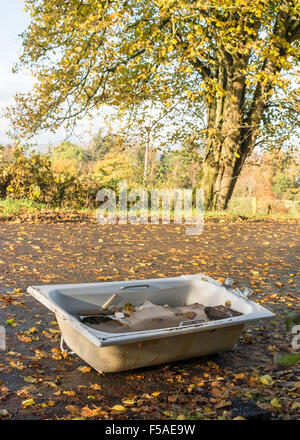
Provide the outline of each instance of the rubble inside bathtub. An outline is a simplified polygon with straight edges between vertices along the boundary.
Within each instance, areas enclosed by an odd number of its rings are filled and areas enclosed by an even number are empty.
[[[229,318],[242,315],[243,314],[228,307],[220,305],[212,307],[208,307],[198,303],[174,307],[167,305],[158,305],[146,300],[143,304],[135,307],[128,302],[123,308],[118,308],[111,306],[107,309],[92,310],[88,312],[77,313],[77,316],[82,324],[99,331],[110,333],[125,333],[184,326]]]

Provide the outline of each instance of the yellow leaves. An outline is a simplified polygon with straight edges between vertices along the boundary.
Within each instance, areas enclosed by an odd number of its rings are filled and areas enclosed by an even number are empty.
[[[226,95],[226,91],[222,90],[218,90],[216,93],[216,96],[219,97],[225,97]]]
[[[41,404],[41,407],[45,408],[46,407],[51,406],[49,407],[55,406],[55,401],[51,400],[49,400],[46,404],[45,402]]]
[[[193,41],[195,37],[196,36],[192,33],[188,33],[186,37],[189,41]]]
[[[50,328],[49,331],[49,332],[53,334],[57,334],[61,332],[59,331],[61,330],[55,329]]]
[[[234,376],[236,380],[240,380],[245,379],[245,374],[244,373],[241,373],[237,374]]]
[[[267,386],[270,386],[274,384],[274,382],[271,376],[269,375],[265,375],[260,377],[260,383],[261,383]]]
[[[18,325],[15,321],[14,319],[10,319],[5,322],[5,323],[10,326],[14,327]]]
[[[113,411],[121,412],[125,412],[126,410],[126,408],[122,405],[116,405],[111,408]]]
[[[31,376],[26,376],[25,378],[24,376],[24,381],[28,383],[35,383],[37,382],[37,378],[35,378]]]
[[[241,416],[238,416],[232,419],[233,420],[247,420],[245,418]]]
[[[132,406],[136,403],[134,399],[126,399],[126,398],[122,400],[123,404],[127,406]]]
[[[90,388],[94,390],[100,390],[103,388],[98,384],[90,384]]]
[[[209,264],[203,259],[202,259],[198,262],[200,263],[196,262],[193,262],[192,265],[197,266],[199,266],[199,263],[202,265],[204,265]],[[207,281],[206,278],[205,281]]]
[[[46,352],[42,350],[37,349],[33,350],[35,351],[36,358],[39,359],[47,356]]]
[[[187,97],[192,101],[194,101],[196,97],[195,98],[195,94],[190,90],[187,90],[186,93]]]
[[[246,334],[243,339],[243,343],[248,344],[252,344],[253,342],[253,340],[250,334]]]
[[[21,397],[25,397],[29,398],[30,396],[30,395],[26,388],[28,387],[23,387],[25,388],[22,388],[16,392],[17,396]]]
[[[152,396],[157,397],[162,393],[160,392],[154,392],[153,391]]]
[[[69,397],[73,397],[77,394],[73,391],[63,391],[63,394],[67,395]]]
[[[167,52],[167,48],[165,46],[161,48],[160,52],[160,56],[163,58],[166,56]]]
[[[62,353],[60,349],[56,348],[55,348],[51,350],[52,354],[51,357],[56,360],[61,360],[62,358]]]
[[[195,387],[195,384],[190,384],[187,389],[188,392],[192,392]]]
[[[291,407],[292,410],[296,410],[300,408],[300,402],[293,402],[292,406]]]
[[[33,333],[37,333],[38,331],[39,330],[35,327],[33,327],[29,329],[28,332],[28,333],[32,334]]]
[[[10,366],[19,370],[22,370],[26,368],[21,361],[16,361],[18,362],[12,361],[10,361],[9,364]]]
[[[273,398],[270,403],[273,408],[282,408],[282,406],[280,402],[277,398]]]
[[[181,414],[177,416],[176,420],[186,420],[186,418],[184,414]]]
[[[81,416],[85,418],[87,418],[104,415],[104,417],[107,413],[100,408],[96,406],[92,409],[87,406],[86,406],[81,409]],[[69,407],[70,410],[71,408],[71,412],[76,412],[76,407],[72,406],[71,406],[72,408]]]
[[[34,399],[30,398],[32,399],[23,400],[22,402],[22,406],[24,410],[25,409],[30,406],[34,405],[35,403]]]
[[[82,367],[78,367],[78,370],[82,373],[90,373],[91,371],[91,367],[83,366]]]
[[[57,386],[54,382],[48,381],[44,381],[43,384],[48,386],[50,387],[57,388]]]

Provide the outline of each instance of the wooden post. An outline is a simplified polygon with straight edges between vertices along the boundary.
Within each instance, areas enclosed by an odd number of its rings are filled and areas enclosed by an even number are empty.
[[[256,215],[257,213],[257,197],[252,197],[252,215]]]

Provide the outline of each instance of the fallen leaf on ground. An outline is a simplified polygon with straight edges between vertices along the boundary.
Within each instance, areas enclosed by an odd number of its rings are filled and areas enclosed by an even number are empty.
[[[91,372],[91,367],[83,366],[81,367],[79,367],[78,370],[82,373],[87,373]]]
[[[111,409],[115,411],[122,412],[126,411],[126,408],[124,406],[120,405],[116,405],[111,408]]]
[[[225,401],[221,402],[215,405],[215,409],[219,409],[224,407],[231,406],[232,404],[232,402],[230,401]]]
[[[28,383],[33,383],[37,382],[37,379],[31,376],[26,376],[25,378],[24,376],[24,381]]]
[[[35,403],[34,399],[28,399],[23,401],[22,400],[22,405],[24,409],[35,404]]]
[[[73,391],[63,391],[63,394],[65,394],[70,397],[73,397],[77,394]]]
[[[273,384],[274,382],[271,376],[269,375],[265,375],[260,377],[260,382],[265,385],[269,386]]]
[[[280,402],[277,398],[273,398],[270,403],[272,404],[270,405],[274,408],[281,408],[282,406]]]

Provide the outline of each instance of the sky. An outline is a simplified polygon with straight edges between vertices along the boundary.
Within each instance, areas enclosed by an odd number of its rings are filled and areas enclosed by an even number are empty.
[[[7,106],[13,104],[15,92],[29,92],[34,83],[34,81],[29,72],[23,71],[16,74],[12,74],[12,68],[17,62],[22,49],[22,40],[20,35],[26,28],[29,22],[29,18],[24,9],[24,0],[2,0],[1,4],[0,47],[0,116],[3,112]],[[66,132],[62,129],[55,133],[45,132],[36,137],[34,141],[41,150],[45,149],[47,145],[54,145],[66,139]],[[76,135],[69,140],[84,145],[90,140],[91,135],[87,134],[90,130],[85,130],[84,125],[88,125],[87,120],[82,126],[77,129]],[[10,127],[9,122],[6,118],[0,117],[0,144],[4,145],[10,141],[6,133]]]

